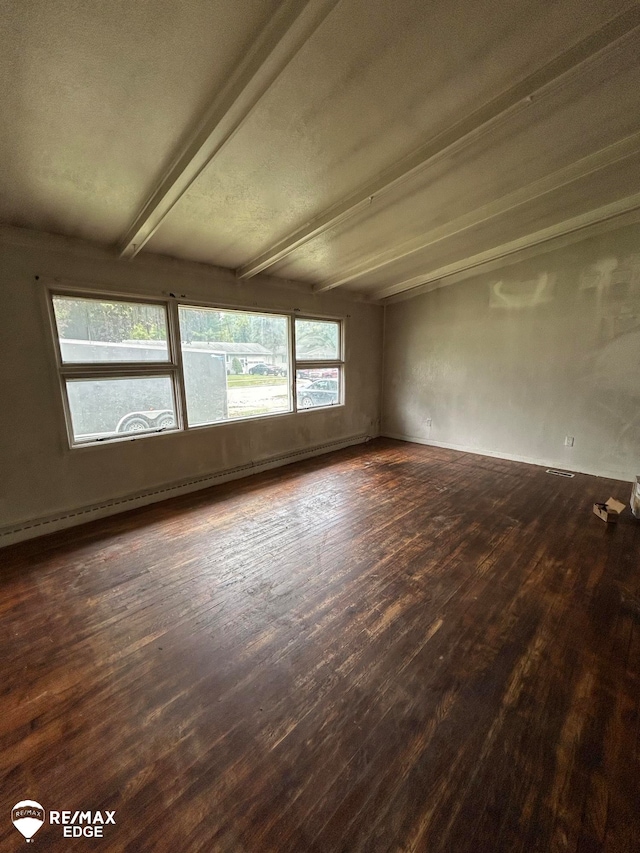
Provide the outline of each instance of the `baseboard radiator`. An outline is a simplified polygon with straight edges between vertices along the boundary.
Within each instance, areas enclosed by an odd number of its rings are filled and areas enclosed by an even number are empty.
[[[47,516],[0,528],[0,547],[1,547],[84,523],[90,520],[105,517],[160,501],[169,497],[196,491],[218,484],[320,455],[369,441],[373,436],[362,434],[279,455],[259,461],[248,463],[202,476],[172,483],[156,488]]]

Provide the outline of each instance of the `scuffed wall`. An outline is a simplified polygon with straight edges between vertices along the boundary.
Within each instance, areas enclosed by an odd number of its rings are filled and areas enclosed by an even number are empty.
[[[640,472],[640,226],[634,225],[595,237],[386,307],[383,400],[383,430],[385,434],[630,480]],[[574,438],[574,446],[564,446],[567,435]]]
[[[379,426],[382,329],[382,308],[334,295],[319,295],[261,275],[243,284],[230,271],[143,255],[132,262],[119,260],[109,253],[74,241],[32,235],[16,241],[14,232],[0,236],[0,416],[0,529],[171,484],[356,436],[377,435]],[[65,434],[59,388],[45,309],[44,280],[55,277],[111,292],[129,292],[152,296],[174,291],[191,299],[258,310],[262,308],[325,314],[346,317],[346,403],[343,407],[223,424],[184,432],[152,436],[133,441],[70,449]]]

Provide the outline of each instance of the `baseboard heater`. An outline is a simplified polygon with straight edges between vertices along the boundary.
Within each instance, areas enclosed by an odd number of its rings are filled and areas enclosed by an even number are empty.
[[[0,529],[0,546],[4,546],[88,521],[92,517],[104,517],[128,509],[157,502],[171,495],[185,494],[223,482],[238,479],[244,475],[282,466],[303,458],[308,458],[368,441],[372,436],[363,434],[308,448],[277,455],[260,461],[250,462],[203,476],[182,481],[131,495],[110,500],[58,514],[32,520]]]

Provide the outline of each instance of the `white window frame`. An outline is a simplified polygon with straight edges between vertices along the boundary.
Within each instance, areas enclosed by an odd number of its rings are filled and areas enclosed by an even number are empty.
[[[172,331],[174,321],[168,300],[140,296],[126,295],[62,288],[49,288],[47,292],[48,305],[68,441],[71,448],[83,447],[142,438],[161,433],[181,431],[184,427],[182,396],[182,386],[179,379],[180,353],[176,353]],[[53,300],[57,296],[78,299],[153,305],[163,309],[166,323],[168,359],[164,361],[116,362],[63,362]],[[85,440],[75,439],[67,386],[67,380],[86,380],[165,377],[170,379],[175,412],[176,426],[170,429],[150,430],[136,435],[130,433]]]
[[[229,313],[233,312],[267,316],[283,317],[288,320],[287,338],[288,336],[289,371],[291,370],[292,354],[295,350],[293,312],[282,310],[224,306],[220,305],[182,299],[171,300],[170,306],[175,306],[175,312],[176,332],[180,358],[182,357],[182,351],[179,318],[179,308],[203,309]],[[197,424],[189,425],[184,387],[184,375],[182,367],[182,360],[180,360],[180,368],[179,378],[182,385],[183,414],[184,430],[199,430],[230,423],[238,423],[273,417],[282,417],[296,413],[293,391],[294,387],[288,375],[288,392],[290,408],[284,411],[254,415],[249,417],[229,418],[209,424]]]
[[[307,413],[321,410],[332,409],[345,404],[345,368],[344,333],[344,320],[342,319],[296,313],[292,326],[293,350],[293,369],[296,412],[303,412]],[[296,320],[307,321],[331,322],[338,324],[338,349],[339,357],[335,359],[296,359],[295,336]],[[313,406],[307,409],[297,409],[297,370],[322,370],[338,368],[339,382],[338,380],[339,394],[338,403],[322,406]]]
[[[103,288],[56,283],[45,286],[47,311],[60,390],[65,427],[69,448],[76,449],[143,439],[158,435],[213,428],[227,424],[322,411],[344,405],[345,399],[345,319],[341,317],[312,314],[301,314],[298,309],[278,309],[229,305],[181,298],[123,293]],[[288,318],[289,361],[288,386],[291,408],[284,412],[270,413],[243,418],[228,418],[214,423],[189,426],[188,422],[182,356],[179,316],[179,307],[212,309],[224,312],[271,315]],[[102,301],[112,301],[155,305],[164,309],[167,323],[168,361],[159,362],[63,363],[53,300],[55,296]],[[123,434],[80,441],[75,439],[67,390],[67,379],[117,379],[152,376],[170,377],[174,402],[176,423],[175,428]],[[296,319],[334,322],[339,325],[339,359],[296,360]],[[297,409],[297,371],[307,369],[338,368],[340,377],[339,383],[340,393],[339,402],[330,406],[319,406],[308,409]]]

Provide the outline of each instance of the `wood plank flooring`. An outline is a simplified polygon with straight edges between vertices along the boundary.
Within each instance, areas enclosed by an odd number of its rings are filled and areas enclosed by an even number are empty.
[[[19,800],[33,799],[49,810],[116,812],[101,838],[63,838],[63,826],[44,822],[32,849],[236,853],[445,853],[639,852],[640,846],[640,525],[626,512],[617,525],[607,525],[591,514],[592,503],[614,495],[628,503],[629,485],[583,475],[564,480],[533,466],[387,440],[376,441],[0,551],[2,683],[0,690],[0,851],[23,850],[24,840],[10,822],[11,809]]]

